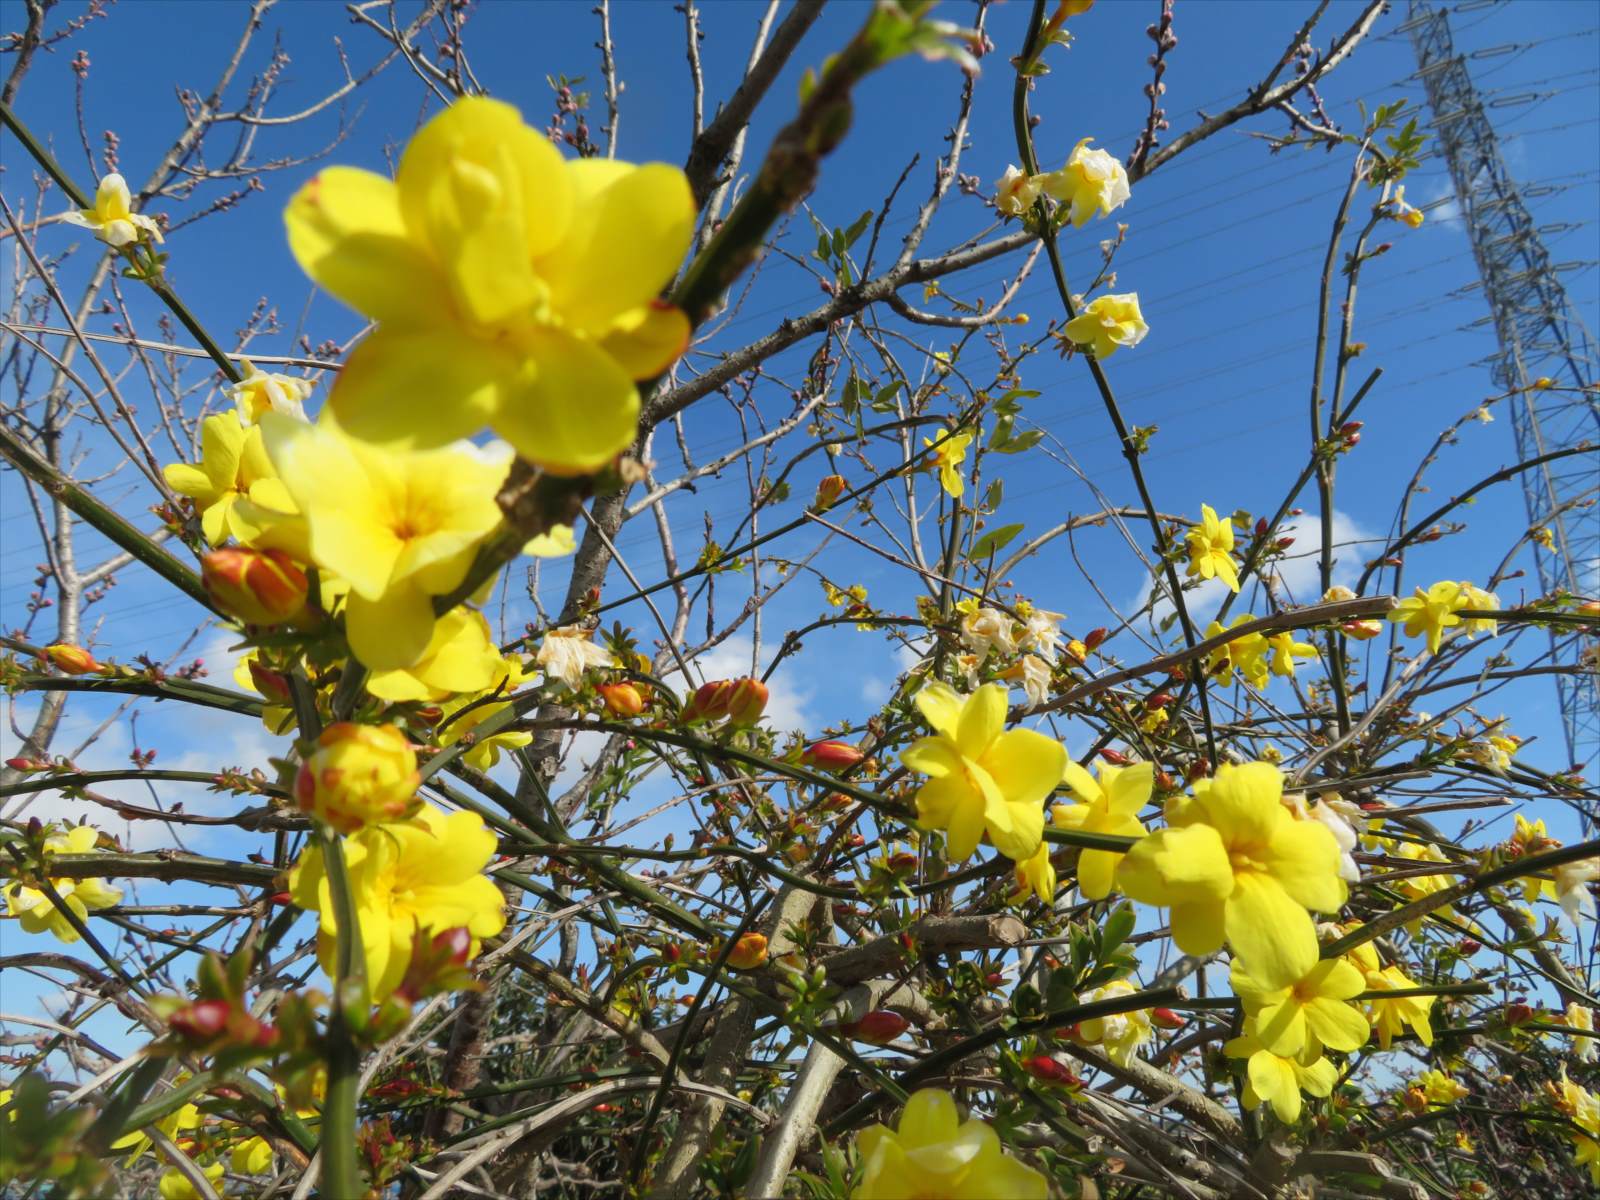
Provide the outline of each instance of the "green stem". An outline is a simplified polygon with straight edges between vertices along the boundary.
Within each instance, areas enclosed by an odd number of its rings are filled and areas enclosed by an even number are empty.
[[[208,610],[228,619],[227,614],[215,606],[202,585],[198,575],[151,542],[147,536],[97,500],[85,489],[38,456],[9,429],[0,426],[0,455],[52,496],[119,547]]]

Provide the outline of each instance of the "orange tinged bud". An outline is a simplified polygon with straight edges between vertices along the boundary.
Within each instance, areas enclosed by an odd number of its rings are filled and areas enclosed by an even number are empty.
[[[253,550],[228,547],[209,552],[202,560],[202,581],[208,593],[221,609],[251,625],[275,625],[290,620],[301,613],[305,607],[309,585],[305,574],[284,552],[277,550]]]
[[[1104,627],[1098,627],[1087,634],[1083,640],[1086,647],[1089,651],[1093,651],[1109,637],[1109,630]]]
[[[735,681],[728,702],[728,715],[730,723],[738,728],[754,726],[763,714],[770,695],[768,686],[753,677],[744,677]]]
[[[844,770],[860,762],[864,757],[861,751],[848,743],[836,740],[824,740],[811,744],[802,755],[802,762],[810,766],[821,767],[830,770]]]
[[[268,669],[252,658],[248,664],[248,670],[253,684],[263,697],[272,702],[284,705],[291,704],[291,692],[287,678],[281,673]]]
[[[615,683],[598,685],[597,690],[601,697],[608,712],[617,717],[630,718],[638,716],[644,710],[644,701],[637,687],[630,682],[625,681]]]
[[[70,675],[78,675],[96,672],[104,669],[88,651],[78,646],[66,643],[56,643],[44,648],[43,652],[50,662],[63,672]]]
[[[832,507],[847,488],[846,480],[839,474],[831,474],[819,481],[813,504],[814,510],[820,513]]]
[[[303,811],[327,823],[343,834],[351,834],[368,824],[398,819],[414,806],[419,779],[415,752],[398,728],[388,725],[365,725],[342,721],[327,727],[318,738],[316,750],[299,766],[294,789],[296,802]]]
[[[762,966],[768,959],[768,941],[764,935],[757,933],[746,933],[739,938],[727,960],[727,966],[737,970],[752,970]]]
[[[843,1031],[856,1040],[881,1045],[891,1042],[909,1027],[910,1022],[900,1014],[887,1010],[873,1010],[865,1014],[860,1020],[843,1026]]]

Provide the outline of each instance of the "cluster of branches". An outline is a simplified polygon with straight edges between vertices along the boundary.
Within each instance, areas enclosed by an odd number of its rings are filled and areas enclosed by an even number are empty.
[[[1166,140],[1159,96],[1173,13],[1160,8],[1149,120],[1127,172],[1134,184],[1218,132],[1274,110],[1351,159],[1320,280],[1304,465],[1243,547],[1240,579],[1265,615],[1210,638],[1191,616],[1196,584],[1179,575],[1188,518],[1159,511],[1144,468],[1148,433],[1126,424],[1106,369],[1077,356],[1121,445],[1122,463],[1086,466],[1026,414],[1026,373],[1077,310],[1052,225],[1028,220],[930,250],[929,229],[950,194],[977,191],[961,168],[978,77],[953,75],[949,139],[928,165],[913,159],[880,206],[810,246],[792,219],[849,121],[851,89],[885,61],[853,40],[757,163],[749,124],[822,11],[821,0],[763,7],[742,77],[719,88],[700,68],[701,12],[681,5],[693,100],[687,174],[701,217],[693,256],[670,294],[698,326],[690,353],[646,391],[629,484],[524,477],[504,494],[506,530],[462,594],[499,572],[527,538],[576,508],[584,522],[562,596],[547,607],[537,568],[525,580],[532,621],[508,631],[507,587],[498,592],[504,650],[534,649],[549,629],[614,620],[606,644],[662,702],[638,721],[610,714],[595,693],[528,687],[479,733],[529,732],[512,780],[479,773],[447,750],[423,764],[424,795],[480,814],[495,833],[509,922],[473,964],[481,989],[430,999],[356,1068],[360,1131],[299,1119],[248,1069],[201,1057],[119,1054],[84,1028],[112,1008],[146,1041],[170,1037],[157,996],[191,994],[200,954],[239,955],[257,1016],[317,983],[313,928],[283,904],[283,875],[313,828],[287,800],[285,762],[87,770],[76,765],[108,730],[162,700],[257,720],[264,702],[186,664],[203,629],[105,675],[69,677],[43,666],[46,643],[93,647],[102,622],[125,640],[151,612],[119,606],[113,585],[137,573],[206,606],[162,461],[189,461],[241,358],[331,381],[348,346],[285,327],[265,299],[222,339],[186,308],[166,276],[126,280],[98,246],[53,250],[52,215],[86,202],[84,183],[118,167],[114,135],[96,150],[82,114],[90,67],[79,68],[78,155],[43,145],[15,114],[28,68],[102,11],[62,21],[51,0],[28,0],[0,110],[22,153],[9,154],[2,213],[13,286],[0,327],[0,445],[40,555],[34,589],[4,638],[16,756],[0,773],[0,815],[20,880],[30,805],[49,796],[171,838],[165,848],[52,855],[47,874],[207,886],[97,911],[70,954],[6,934],[0,969],[62,989],[50,1018],[4,1014],[10,1068],[47,1073],[52,1112],[81,1108],[93,1124],[35,1127],[32,1193],[67,1159],[143,1129],[199,1196],[219,1191],[160,1123],[191,1100],[269,1141],[276,1165],[251,1195],[305,1198],[332,1155],[360,1148],[374,1188],[397,1182],[408,1196],[841,1194],[839,1149],[923,1085],[954,1088],[1062,1187],[1105,1196],[1285,1196],[1310,1175],[1339,1195],[1445,1196],[1480,1180],[1507,1195],[1581,1185],[1547,1135],[1563,1123],[1543,1097],[1571,1044],[1540,999],[1594,1006],[1592,966],[1515,904],[1518,881],[1596,852],[1592,843],[1512,859],[1486,850],[1480,811],[1566,805],[1589,817],[1597,795],[1576,773],[1494,761],[1486,705],[1509,681],[1564,670],[1546,641],[1594,631],[1569,597],[1538,597],[1494,612],[1499,640],[1452,638],[1430,656],[1384,635],[1362,659],[1344,630],[1390,611],[1412,547],[1464,533],[1463,505],[1563,452],[1508,466],[1418,518],[1424,475],[1460,426],[1447,430],[1404,490],[1382,546],[1340,547],[1333,523],[1338,459],[1359,406],[1383,384],[1357,370],[1356,293],[1382,213],[1363,211],[1364,184],[1391,165],[1376,122],[1347,135],[1293,107],[1354,52],[1382,14],[1377,0],[1310,58],[1324,3],[1239,102]],[[1359,803],[1393,841],[1363,848],[1347,913],[1441,1003],[1432,1046],[1400,1037],[1391,1053],[1351,1056],[1338,1090],[1298,1129],[1240,1107],[1238,1077],[1220,1053],[1241,1017],[1204,960],[1174,955],[1163,928],[1105,934],[1114,901],[1017,901],[1009,862],[946,863],[932,838],[910,855],[913,782],[895,755],[921,732],[909,695],[920,681],[962,670],[963,620],[976,604],[1020,620],[1052,594],[1024,595],[1011,578],[1039,563],[1076,564],[1112,616],[1053,670],[1045,702],[1015,711],[1101,753],[1156,763],[1169,795],[1222,762],[1277,757],[1295,789]],[[180,133],[133,194],[175,232],[257,200],[274,172],[328,153],[291,151],[296,130],[397,64],[440,103],[481,90],[466,38],[470,4],[430,0],[410,17],[385,0],[348,5],[366,61],[297,113],[275,111],[284,50],[245,80],[271,0],[253,0],[234,51],[207,91],[182,90]],[[675,719],[713,654],[748,646],[753,677],[822,666],[838,638],[868,639],[915,662],[872,714],[808,732],[708,730]],[[576,153],[615,156],[624,121],[625,22],[599,0],[600,141],[574,83],[559,81],[549,131]],[[1008,454],[1056,464],[1096,497],[1096,507],[1039,530],[997,526]],[[1216,680],[1213,654],[1233,636],[1291,631],[1313,640],[1323,671],[1260,691]],[[1281,587],[1285,523],[1316,486],[1321,596],[1342,550],[1368,562],[1352,600],[1299,604]],[[827,299],[736,345],[733,325],[778,260],[810,271]],[[1077,540],[1113,531],[1151,584],[1141,607],[1120,609],[1081,562]],[[1070,1034],[1086,1020],[1161,1007],[1186,1018],[1129,1061]],[[1442,1064],[1478,1085],[1471,1100],[1413,1112],[1396,1084],[1412,1065]],[[927,433],[980,430],[959,498],[930,481]],[[674,538],[704,485],[744,492],[689,551]],[[813,580],[833,602],[816,620],[774,634],[764,613]],[[1024,324],[1011,301],[1042,259],[1055,285],[1058,320]],[[1019,69],[1014,93],[1019,158],[1036,173],[1028,95],[1049,78]],[[851,590],[850,561],[886,563],[901,584],[891,600]],[[801,759],[819,737],[850,742],[860,761],[834,775]],[[1038,4],[1016,63],[1037,66],[1059,22]],[[963,47],[1003,86],[981,2]],[[67,704],[91,700],[105,716],[76,746],[62,741]],[[148,1156],[103,1186],[148,1195],[155,1173]],[[1089,839],[1049,834],[1064,885]],[[729,958],[749,933],[765,937],[766,964],[736,972]],[[1137,959],[1142,982],[1114,1000],[1088,994]],[[184,835],[227,831],[228,858],[189,853]],[[232,798],[224,812],[183,810],[194,786]],[[632,835],[645,822],[692,831],[689,846]],[[863,1038],[867,1014],[895,1014],[887,1045]],[[1529,530],[1484,584],[1513,579]],[[1039,1056],[1076,1060],[1071,1083],[1036,1066]],[[847,483],[825,503],[802,498],[833,474]],[[286,336],[293,354],[256,355],[256,342]],[[1086,293],[1113,278],[1118,236]],[[1006,267],[999,285],[969,282],[985,263]],[[1432,846],[1425,868],[1393,846]],[[952,338],[935,356],[921,329]],[[1459,880],[1418,893],[1410,880]]]

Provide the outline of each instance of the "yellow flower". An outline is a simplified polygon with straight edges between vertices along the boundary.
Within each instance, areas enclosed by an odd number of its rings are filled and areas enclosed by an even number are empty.
[[[1573,1000],[1567,1006],[1561,1022],[1572,1029],[1592,1034],[1595,1030],[1594,1010]],[[1580,1035],[1572,1039],[1573,1043],[1572,1052],[1577,1059],[1584,1062],[1593,1062],[1600,1054],[1600,1049],[1594,1037]]]
[[[123,896],[120,889],[109,886],[103,878],[58,878],[49,876],[49,856],[55,854],[81,855],[95,852],[99,832],[91,826],[77,825],[65,833],[46,837],[44,870],[52,887],[68,909],[82,921],[86,921],[89,912],[118,904]],[[81,940],[78,932],[42,889],[36,889],[20,882],[11,882],[5,889],[8,905],[7,916],[19,919],[23,930],[32,933],[49,932],[66,944]]]
[[[231,1166],[234,1173],[252,1175],[263,1174],[271,1170],[273,1155],[271,1144],[264,1138],[257,1136],[235,1144],[230,1151]]]
[[[1153,1040],[1153,1029],[1149,1010],[1145,1009],[1085,1020],[1078,1025],[1078,1037],[1086,1043],[1101,1046],[1113,1061],[1124,1066],[1128,1065],[1137,1048]],[[1134,994],[1138,990],[1126,980],[1115,980],[1080,998],[1080,1003],[1091,1003]]]
[[[478,940],[498,933],[505,925],[501,892],[482,872],[496,852],[496,839],[475,812],[447,812],[426,803],[416,815],[405,821],[367,827],[343,841],[346,865],[358,917],[368,984],[375,1003],[390,995],[403,979],[417,930],[430,934],[465,926],[473,936],[472,953],[477,954]],[[337,921],[319,847],[314,844],[307,847],[289,874],[289,891],[296,906],[320,913],[319,960],[330,975],[333,967]]]
[[[532,557],[547,558],[562,557],[573,553],[577,547],[573,526],[562,524],[554,524],[547,533],[537,535],[524,545],[523,553]]]
[[[1297,1122],[1303,1110],[1302,1091],[1318,1098],[1330,1095],[1338,1077],[1338,1069],[1319,1052],[1294,1056],[1280,1056],[1266,1050],[1257,1037],[1248,1033],[1224,1043],[1224,1053],[1230,1057],[1247,1058],[1247,1077],[1242,1099],[1246,1109],[1253,1110],[1264,1101],[1270,1104],[1279,1119],[1288,1125]]]
[[[1420,875],[1396,879],[1391,886],[1408,900],[1417,900],[1451,886],[1454,880],[1450,875]],[[1396,857],[1412,864],[1420,864],[1430,862],[1447,863],[1448,859],[1435,845],[1404,842],[1391,849]],[[1441,916],[1452,918],[1456,916],[1453,906],[1445,906],[1433,911]],[[1407,923],[1406,928],[1415,936],[1422,923],[1420,919]]]
[[[1411,1090],[1422,1100],[1422,1106],[1429,1108],[1436,1108],[1448,1105],[1468,1095],[1470,1089],[1437,1070],[1430,1069],[1411,1082]]]
[[[1403,623],[1406,636],[1426,635],[1429,652],[1437,653],[1444,630],[1462,623],[1458,611],[1469,606],[1469,601],[1460,584],[1454,581],[1444,580],[1434,584],[1425,592],[1419,587],[1413,597],[1402,600],[1386,616],[1390,622]]]
[[[1096,359],[1106,360],[1120,347],[1135,347],[1142,341],[1150,329],[1143,319],[1136,293],[1102,295],[1095,299],[1076,317],[1067,323],[1064,330],[1065,336],[1080,347],[1092,350]]]
[[[197,1106],[192,1103],[187,1103],[156,1122],[156,1128],[170,1139],[176,1140],[179,1132],[199,1128],[203,1119]],[[131,1165],[147,1150],[153,1145],[152,1139],[141,1130],[136,1130],[111,1143],[109,1149],[117,1151],[129,1150],[125,1165]],[[175,1087],[191,1078],[186,1072],[180,1072],[173,1082]]]
[[[1016,652],[1017,646],[1013,631],[1014,620],[1007,614],[995,608],[974,606],[964,614],[960,627],[962,642],[971,650],[982,657],[992,649],[998,650],[1002,655],[1009,656]]]
[[[1201,504],[1202,522],[1188,530],[1185,536],[1190,560],[1186,573],[1192,578],[1210,579],[1214,577],[1222,579],[1235,594],[1239,591],[1239,581],[1232,555],[1235,543],[1235,528],[1231,517],[1221,520],[1209,505]]]
[[[1252,1032],[1269,1052],[1287,1057],[1298,1055],[1312,1046],[1349,1053],[1366,1043],[1372,1028],[1363,1013],[1348,1001],[1365,990],[1365,980],[1360,970],[1342,959],[1323,959],[1293,983],[1282,987],[1267,986],[1254,979],[1237,959],[1231,966],[1231,984],[1242,1002]]]
[[[1152,795],[1155,765],[1146,761],[1122,768],[1102,761],[1097,765],[1098,779],[1069,757],[1064,768],[1063,781],[1077,803],[1054,805],[1051,812],[1054,825],[1110,835],[1141,837],[1147,832],[1137,816]],[[1078,866],[1078,888],[1086,900],[1102,900],[1113,891],[1116,870],[1124,856],[1116,851],[1087,848],[1080,851]]]
[[[463,696],[443,704],[444,718],[439,725],[438,738],[441,746],[450,746],[471,734],[474,739],[473,746],[462,755],[462,761],[475,769],[486,772],[496,765],[503,751],[529,745],[534,737],[527,731],[504,730],[486,737],[477,734],[478,727],[489,718],[504,711],[509,705],[509,699],[484,702],[487,696],[511,697],[526,679],[522,657],[510,654],[501,659],[494,677],[481,697]]]
[[[1002,1196],[1012,1200],[1046,1200],[1049,1183],[1041,1173],[1006,1155],[994,1130],[974,1117],[962,1122],[953,1097],[941,1089],[920,1089],[909,1098],[895,1130],[876,1123],[858,1132],[855,1145],[861,1172],[852,1195],[853,1200],[989,1200]]]
[[[1506,774],[1520,745],[1520,738],[1501,732],[1491,732],[1480,741],[1472,743],[1467,749],[1473,759],[1497,774]],[[1504,717],[1490,728],[1504,730]]]
[[[1266,637],[1258,632],[1241,635],[1213,649],[1208,657],[1207,670],[1225,684],[1231,681],[1234,670],[1238,671],[1251,686],[1260,689],[1266,686],[1269,676],[1269,666],[1267,658],[1268,644]],[[1212,620],[1204,633],[1207,640],[1226,631],[1219,621]],[[1255,620],[1251,614],[1236,616],[1227,628],[1234,628]]]
[[[1460,586],[1465,608],[1484,611],[1495,611],[1500,609],[1500,600],[1496,594],[1482,589],[1467,581],[1461,581]],[[1498,620],[1494,618],[1466,617],[1463,621],[1463,629],[1469,634],[1486,633],[1493,637],[1498,634]]]
[[[257,423],[264,412],[273,411],[300,420],[306,420],[303,404],[315,387],[315,381],[301,377],[263,372],[247,359],[240,359],[244,369],[244,379],[226,389],[225,394],[235,401],[240,425],[247,426]]]
[[[439,446],[491,426],[525,458],[555,472],[576,473],[598,468],[628,446],[635,434],[639,403],[635,380],[656,376],[685,349],[691,329],[684,313],[655,299],[679,265],[691,240],[696,214],[687,181],[679,168],[659,163],[638,166],[601,158],[564,161],[543,133],[524,124],[511,105],[479,97],[459,100],[422,127],[402,155],[396,180],[344,166],[324,169],[295,196],[285,214],[291,251],[309,276],[379,326],[349,357],[329,396],[339,422],[355,436],[407,446]]]
[[[584,672],[593,668],[613,667],[615,663],[611,653],[590,640],[590,631],[578,624],[548,630],[536,656],[537,663],[549,679],[560,680],[569,689],[575,692],[582,689]]]
[[[436,702],[458,694],[481,692],[491,687],[502,666],[502,658],[492,640],[487,619],[480,613],[466,608],[457,608],[438,618],[428,645],[419,661],[408,667],[372,672],[366,682],[367,690],[375,696],[393,702],[419,701]]]
[[[1296,641],[1291,630],[1266,636],[1270,654],[1270,668],[1272,674],[1290,678],[1295,678],[1295,659],[1317,658],[1317,648],[1309,643]]]
[[[1129,182],[1122,164],[1106,150],[1088,148],[1092,138],[1083,138],[1077,144],[1063,168],[1040,177],[1043,189],[1067,207],[1067,218],[1075,228],[1083,226],[1096,214],[1107,217],[1130,198]]]
[[[1393,200],[1394,208],[1393,217],[1414,229],[1420,228],[1424,221],[1424,214],[1405,200],[1404,193],[1404,185],[1397,187]]]
[[[1031,891],[1046,905],[1053,901],[1058,883],[1057,873],[1051,858],[1049,843],[1041,842],[1039,848],[1030,859],[1015,863],[1014,876],[1017,890],[1011,898],[1011,903],[1021,903]]]
[[[1033,730],[1005,730],[1007,691],[1001,684],[989,684],[964,697],[940,681],[927,684],[914,699],[936,735],[919,739],[900,753],[905,766],[930,777],[917,792],[918,822],[923,828],[947,830],[948,855],[957,862],[970,856],[985,833],[1000,852],[1019,863],[1035,856],[1043,836],[1043,802],[1061,779],[1067,756],[1059,742]]]
[[[93,208],[71,211],[60,216],[64,222],[92,230],[97,238],[113,248],[119,248],[148,238],[157,244],[163,240],[159,225],[152,218],[131,211],[131,193],[121,174],[111,173],[100,179]]]
[[[964,494],[964,481],[961,469],[974,435],[969,430],[956,433],[943,432],[937,440],[923,437],[923,445],[933,451],[927,460],[927,469],[938,469],[942,489],[952,497],[958,499]]]
[[[1347,885],[1338,877],[1339,847],[1331,831],[1319,822],[1296,820],[1281,802],[1283,776],[1272,764],[1222,765],[1214,778],[1179,809],[1183,824],[1159,831],[1135,844],[1118,868],[1117,883],[1134,901],[1170,907],[1172,936],[1179,948],[1189,954],[1211,954],[1228,942],[1251,975],[1267,987],[1284,987],[1307,974],[1319,958],[1315,929],[1307,909],[1334,912],[1346,901]]]
[[[169,1168],[161,1174],[158,1180],[158,1190],[163,1200],[201,1200],[201,1194],[184,1174],[175,1168]],[[214,1191],[220,1189],[225,1171],[224,1164],[219,1161],[202,1167],[202,1173]]]
[[[1436,998],[1432,996],[1413,996],[1390,999],[1370,999],[1363,1002],[1382,1049],[1388,1051],[1394,1037],[1403,1034],[1405,1027],[1410,1024],[1424,1046],[1431,1046],[1433,1039],[1430,1014]],[[1419,986],[1396,966],[1382,967],[1375,947],[1369,942],[1359,946],[1346,955],[1346,960],[1362,972],[1366,990],[1371,992],[1408,990]]]
[[[1020,216],[1033,206],[1040,193],[1042,177],[1029,176],[1014,165],[1008,165],[1006,171],[995,184],[996,196],[995,202],[997,210],[1004,215]]]
[[[463,581],[480,541],[500,523],[501,513],[495,496],[509,469],[509,454],[465,444],[431,451],[389,451],[347,436],[331,423],[310,425],[268,412],[259,427],[284,484],[307,520],[310,558],[350,583],[343,613],[351,649],[368,668],[383,670],[413,666],[426,654],[435,632],[433,597],[453,591]]]
[[[415,753],[404,734],[394,725],[366,725],[339,721],[326,727],[317,738],[315,749],[299,766],[294,785],[295,800],[302,811],[331,825],[341,833],[352,834],[363,827],[397,819],[413,806],[420,780]]]
[[[253,511],[238,507],[242,499],[277,513],[295,513],[295,506],[269,459],[259,427],[244,427],[231,414],[213,414],[201,423],[202,460],[198,466],[184,463],[166,465],[163,476],[175,492],[192,498],[201,518],[202,531],[211,545],[219,545],[231,536],[248,545],[254,543],[264,527]]]

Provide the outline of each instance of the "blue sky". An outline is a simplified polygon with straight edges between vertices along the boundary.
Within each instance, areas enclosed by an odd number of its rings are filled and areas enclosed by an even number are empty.
[[[1131,227],[1117,262],[1118,290],[1138,290],[1152,333],[1140,348],[1116,355],[1108,370],[1130,423],[1160,426],[1146,465],[1161,511],[1271,510],[1303,461],[1317,274],[1348,158],[1297,149],[1274,156],[1249,132],[1283,132],[1276,117],[1228,130],[1148,177],[1116,218]],[[1339,465],[1338,529],[1356,539],[1382,537],[1403,484],[1438,431],[1493,393],[1485,361],[1496,345],[1442,162],[1431,158],[1406,184],[1414,203],[1445,201],[1418,232],[1387,224],[1394,250],[1367,266],[1357,304],[1364,365],[1387,374],[1366,404],[1363,445]],[[1512,171],[1525,185],[1555,261],[1592,264],[1565,276],[1568,293],[1590,329],[1600,327],[1595,210],[1600,171],[1600,14],[1590,3],[1521,0],[1459,14],[1454,33],[1486,94]],[[137,182],[182,125],[174,87],[206,92],[245,19],[242,3],[124,2],[58,53],[38,57],[16,109],[86,187],[95,176],[75,131],[72,51],[88,51],[84,125],[93,144],[114,129],[124,173]],[[257,353],[292,353],[295,336],[347,339],[357,318],[311,288],[283,249],[280,209],[320,162],[273,173],[233,210],[176,232],[169,241],[171,281],[202,320],[225,340],[265,297],[286,331],[253,344]],[[856,124],[807,203],[830,226],[880,204],[915,153],[921,154],[884,229],[888,255],[931,185],[930,162],[955,115],[960,78],[952,65],[906,60],[871,77],[858,93]],[[1057,165],[1083,135],[1123,157],[1142,122],[1147,25],[1157,5],[1103,2],[1073,24],[1079,44],[1054,56],[1033,100],[1042,161]],[[489,90],[543,125],[552,105],[546,74],[586,75],[599,129],[597,22],[584,2],[485,4],[466,25],[473,68]],[[1228,104],[1273,63],[1310,6],[1262,1],[1179,5],[1165,101],[1175,132]],[[624,92],[619,157],[681,162],[688,146],[690,93],[680,16],[668,2],[618,4],[612,24]],[[902,662],[883,638],[846,628],[812,638],[799,668],[780,674],[779,720],[815,731],[884,698]],[[338,37],[358,73],[381,54],[376,37],[349,24],[342,5],[298,0],[272,10],[225,104],[236,104],[250,73],[265,68],[275,39],[290,58],[276,89],[280,114],[317,100],[339,76]],[[431,106],[404,67],[391,67],[341,112],[257,135],[258,162],[345,137],[324,160],[382,169]],[[168,767],[262,766],[275,743],[247,720],[141,705],[137,727],[119,719],[82,761],[120,765],[136,740]],[[1024,412],[1118,504],[1135,497],[1083,365],[1044,355],[1029,362],[1022,383],[1043,393]],[[125,660],[143,650],[160,660],[190,637],[218,682],[227,684],[226,635],[200,628],[202,613],[131,571],[121,579],[95,649]],[[1029,6],[1014,0],[993,7],[987,27],[996,44],[978,88],[963,169],[990,186],[1012,160],[1009,67]],[[1521,493],[1511,484],[1487,493],[1472,510],[1472,533],[1412,555],[1409,581],[1486,576],[1525,525]],[[1397,12],[1322,91],[1331,116],[1348,127],[1357,124],[1356,101],[1422,100]],[[1005,462],[1006,502],[997,522],[1024,521],[1032,531],[1099,506],[1087,488],[1058,464]],[[775,255],[710,349],[741,345],[824,299],[813,277]],[[1039,605],[1066,612],[1072,632],[1114,622],[1059,543],[1014,576]],[[14,476],[0,479],[0,624],[20,626],[37,551]],[[839,47],[864,17],[863,5],[836,2],[808,35],[754,126],[749,167],[793,106],[799,71]],[[713,0],[701,4],[709,109],[742,69],[760,5]],[[1502,410],[1493,425],[1471,424],[1434,469],[1432,497],[1447,496],[1514,459],[1509,416]],[[1496,694],[1518,732],[1542,739],[1527,755],[1541,767],[1564,766],[1553,686],[1532,679]],[[740,470],[681,499],[671,514],[681,556],[697,552],[704,511],[722,528],[749,509]],[[1142,583],[1116,533],[1105,529],[1077,540],[1100,591],[1126,608]],[[907,601],[896,569],[867,554],[829,550],[833,579],[866,584],[887,609]],[[928,255],[988,227],[991,212],[974,199],[951,194],[922,249]],[[817,586],[798,582],[766,613],[768,655],[781,628],[815,617],[824,605]],[[727,411],[708,400],[686,422],[698,461],[733,443]],[[1067,239],[1068,277],[1085,285],[1110,226],[1101,222]],[[1025,284],[1013,310],[1031,313],[1034,333],[1059,310],[1043,270]],[[647,519],[623,530],[619,548],[646,579],[659,562]],[[56,748],[63,753],[111,714],[111,705],[78,704]],[[155,497],[125,473],[105,490],[136,519]],[[8,149],[3,185],[9,202],[31,195],[26,160]],[[993,297],[1011,264],[979,268],[955,294]],[[1358,5],[1336,0],[1316,37],[1320,46],[1352,20]],[[236,837],[185,835],[197,849],[238,855],[252,848]],[[1284,570],[1298,600],[1314,600],[1309,556]],[[818,542],[805,529],[770,550],[798,560]],[[61,225],[40,232],[40,246],[56,254],[81,235]],[[165,789],[192,810],[225,811],[229,800]],[[803,256],[816,240],[798,213],[784,246]],[[772,373],[799,375],[814,342],[775,360]],[[63,270],[67,295],[92,266],[89,246]],[[544,602],[559,605],[565,569],[545,565]],[[756,392],[769,420],[789,411],[787,391]],[[993,359],[974,342],[961,364],[976,380]],[[750,654],[748,638],[716,652],[730,673]],[[772,519],[791,517],[809,494],[809,474]],[[619,614],[651,641],[650,614],[638,606]],[[925,349],[944,349],[947,330],[910,330]],[[142,845],[166,841],[164,832],[111,827]],[[156,308],[134,297],[143,333],[154,337]],[[951,1],[941,15],[966,23],[974,9]],[[724,608],[740,601],[733,580],[719,586]],[[1342,553],[1341,573],[1367,556],[1354,546]],[[532,615],[526,604],[509,610],[511,629]],[[85,534],[79,559],[92,562],[97,539]],[[677,456],[662,448],[664,478]]]

